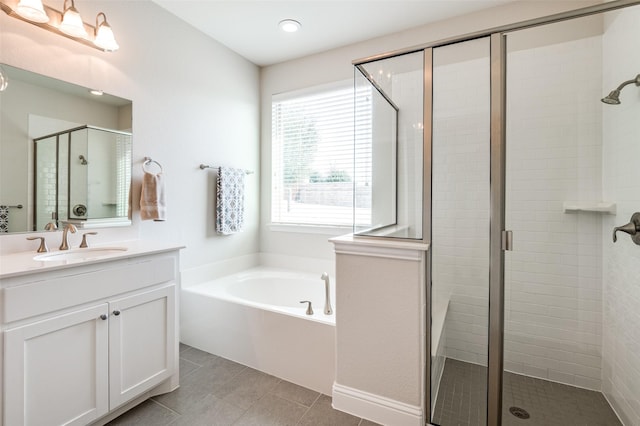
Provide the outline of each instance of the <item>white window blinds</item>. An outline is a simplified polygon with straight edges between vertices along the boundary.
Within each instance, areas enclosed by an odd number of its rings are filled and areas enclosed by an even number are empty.
[[[303,93],[292,93],[274,96],[272,101],[272,223],[341,226],[353,226],[354,134],[354,93],[351,81],[339,85],[308,90]],[[369,113],[369,123],[364,125],[360,116],[358,127],[358,139],[362,138],[365,127],[371,128]],[[359,96],[358,102],[370,102],[369,96]]]

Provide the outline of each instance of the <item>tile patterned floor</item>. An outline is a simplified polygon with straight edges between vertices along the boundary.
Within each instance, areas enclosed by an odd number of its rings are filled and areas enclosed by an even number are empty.
[[[601,393],[512,373],[505,373],[504,380],[503,413],[503,426],[620,426],[622,425]],[[442,426],[483,426],[486,421],[486,368],[473,364],[447,359],[442,379],[434,416],[435,423]],[[524,408],[531,417],[525,420],[517,418],[507,410],[513,406]]]
[[[185,345],[180,345],[180,388],[170,393],[151,398],[143,403],[110,422],[108,426],[204,426],[223,425],[246,426],[294,425],[307,426],[375,426],[375,423],[335,410],[331,406],[331,398],[321,394],[228,360]]]

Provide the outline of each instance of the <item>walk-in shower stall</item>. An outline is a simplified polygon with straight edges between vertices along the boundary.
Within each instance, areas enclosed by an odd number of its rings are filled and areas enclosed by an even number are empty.
[[[373,174],[356,173],[355,186],[372,192],[372,211],[379,211],[380,220],[355,227],[356,234],[420,240],[430,243],[427,273],[427,360],[425,384],[425,421],[442,426],[520,424],[548,425],[640,425],[640,210],[640,1],[613,1],[585,9],[355,61],[355,91],[378,100],[355,104],[356,114],[371,114],[374,124],[366,130],[356,128],[356,137],[371,140]]]

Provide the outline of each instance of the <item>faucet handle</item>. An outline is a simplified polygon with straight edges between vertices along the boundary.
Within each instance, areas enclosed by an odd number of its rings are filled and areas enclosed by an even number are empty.
[[[613,243],[617,242],[617,237],[616,232],[620,231],[624,232],[630,235],[634,243],[640,245],[640,212],[635,212],[632,216],[630,223],[619,227],[615,227],[613,231]]]
[[[308,303],[308,305],[306,311],[306,315],[313,315],[314,313],[312,307],[312,302],[310,301],[300,301],[300,303]]]
[[[45,225],[44,230],[47,231],[53,231],[57,230],[57,225],[53,222],[49,222]]]
[[[82,239],[81,243],[79,247],[82,248],[87,248],[88,246],[86,236],[89,235],[96,235],[99,233],[94,231],[95,232],[87,232],[82,235]]]
[[[38,249],[37,248],[37,253],[44,253],[49,251],[46,241],[44,237],[28,237],[25,239],[30,240],[40,240],[40,245]]]

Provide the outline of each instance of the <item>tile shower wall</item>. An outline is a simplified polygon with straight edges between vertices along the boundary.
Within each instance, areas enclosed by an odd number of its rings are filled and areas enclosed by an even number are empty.
[[[506,254],[505,285],[505,370],[597,390],[601,387],[602,294],[601,217],[593,213],[563,214],[563,201],[593,202],[602,200],[601,141],[601,63],[601,37],[597,36],[508,53],[507,196],[507,228],[514,231],[514,251]]]
[[[617,203],[617,215],[604,218],[602,230],[604,261],[603,392],[626,425],[640,425],[640,308],[640,246],[634,245],[626,235],[621,235],[616,244],[612,243],[611,234],[612,227],[627,224],[633,212],[640,211],[640,167],[637,162],[640,157],[640,123],[638,119],[640,112],[640,89],[630,84],[621,93],[621,104],[616,106],[603,106],[603,177],[605,198]],[[620,12],[608,14],[605,20],[605,32],[603,38],[603,93],[607,93],[623,81],[630,79],[640,72],[640,26],[640,6]]]

